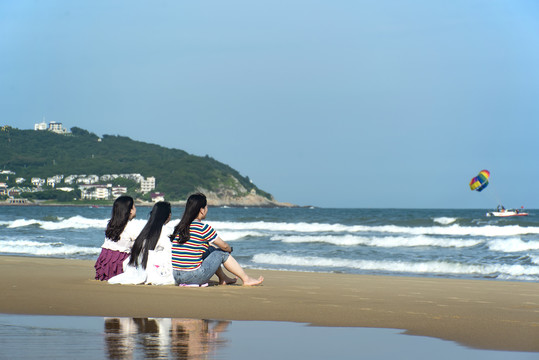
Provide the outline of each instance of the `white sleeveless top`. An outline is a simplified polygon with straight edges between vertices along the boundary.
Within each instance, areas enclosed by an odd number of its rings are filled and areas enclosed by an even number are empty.
[[[129,221],[120,236],[120,240],[116,241],[106,238],[102,246],[100,247],[107,249],[128,253],[130,253],[135,240],[140,232],[141,228],[140,230],[132,221]]]

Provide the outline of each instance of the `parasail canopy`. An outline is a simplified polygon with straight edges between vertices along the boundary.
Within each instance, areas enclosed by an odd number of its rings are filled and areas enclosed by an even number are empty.
[[[475,190],[479,192],[481,191],[488,186],[489,182],[490,172],[487,170],[482,170],[479,174],[470,181],[470,188],[472,191]]]

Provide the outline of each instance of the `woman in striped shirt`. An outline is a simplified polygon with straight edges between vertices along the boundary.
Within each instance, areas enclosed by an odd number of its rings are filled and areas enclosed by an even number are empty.
[[[171,235],[172,247],[172,265],[175,282],[179,285],[200,285],[206,283],[214,274],[218,276],[220,285],[234,283],[236,279],[228,278],[221,267],[222,263],[228,271],[241,279],[244,285],[260,285],[264,280],[261,275],[258,279],[248,276],[235,259],[230,255],[232,248],[229,244],[222,240],[211,226],[202,222],[206,217],[208,210],[206,196],[200,193],[192,195],[188,198],[183,216]]]

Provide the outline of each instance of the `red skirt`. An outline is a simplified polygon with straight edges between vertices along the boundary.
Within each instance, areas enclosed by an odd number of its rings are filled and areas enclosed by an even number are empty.
[[[131,255],[128,253],[113,250],[102,248],[101,252],[94,266],[96,270],[96,275],[94,279],[104,281],[108,280],[112,277],[117,275],[123,273],[123,261]]]

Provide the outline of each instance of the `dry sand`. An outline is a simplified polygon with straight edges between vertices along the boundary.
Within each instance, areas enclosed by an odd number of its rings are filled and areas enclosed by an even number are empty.
[[[350,326],[403,329],[409,334],[434,337],[454,341],[473,348],[539,352],[539,283],[376,276],[337,274],[248,270],[249,275],[266,277],[263,285],[255,287],[229,286],[212,286],[205,288],[182,288],[174,286],[112,285],[94,280],[93,261],[24,257],[0,256],[0,313],[132,317],[150,317],[303,322],[323,326]]]

